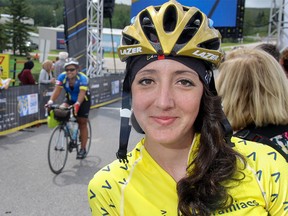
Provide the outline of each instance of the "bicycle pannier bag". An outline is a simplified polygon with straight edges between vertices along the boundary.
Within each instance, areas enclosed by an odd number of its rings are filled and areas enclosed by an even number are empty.
[[[59,121],[57,121],[54,117],[54,110],[51,110],[47,118],[47,122],[48,128],[53,128],[57,126],[58,124],[59,126]]]
[[[59,121],[62,122],[69,121],[70,115],[70,110],[58,109],[54,109],[54,118]]]

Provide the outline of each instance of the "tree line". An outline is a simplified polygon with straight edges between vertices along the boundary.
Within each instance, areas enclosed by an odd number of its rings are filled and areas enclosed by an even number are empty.
[[[59,25],[64,23],[63,17],[64,11],[64,0],[1,0],[0,7],[0,13],[12,15],[13,18],[9,20],[6,24],[0,24],[0,52],[7,48],[12,48],[14,55],[18,49],[20,55],[26,54],[29,50],[29,47],[25,46],[26,42],[29,38],[29,32],[38,32],[37,26],[57,27]],[[114,11],[112,19],[112,28],[122,28],[130,23],[130,6],[121,4],[115,4]],[[20,22],[28,18],[32,18],[34,21],[34,26]],[[110,21],[107,17],[103,21],[103,26],[108,28],[110,28]]]

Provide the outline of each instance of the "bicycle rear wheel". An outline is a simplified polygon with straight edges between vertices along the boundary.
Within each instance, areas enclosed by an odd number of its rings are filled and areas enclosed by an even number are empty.
[[[86,157],[88,154],[90,149],[92,137],[92,133],[91,124],[88,118],[87,125],[88,133],[88,137],[86,147]]]
[[[48,150],[48,160],[49,166],[52,172],[56,174],[60,174],[63,169],[66,163],[68,155],[68,138],[65,134],[64,126],[60,125],[53,130],[49,141]]]

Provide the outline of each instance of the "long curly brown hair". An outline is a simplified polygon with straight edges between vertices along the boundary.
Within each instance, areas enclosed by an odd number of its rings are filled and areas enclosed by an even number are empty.
[[[199,149],[197,155],[187,169],[192,168],[188,176],[179,181],[177,185],[177,190],[179,199],[178,208],[179,214],[184,216],[199,215],[203,216],[210,215],[216,210],[228,207],[232,204],[232,200],[228,192],[228,186],[223,182],[230,181],[240,182],[245,176],[236,178],[235,175],[238,170],[236,162],[239,156],[245,163],[244,157],[232,149],[234,148],[225,141],[225,135],[221,122],[225,117],[222,110],[220,97],[213,95],[206,86],[204,91],[201,103],[200,111],[195,123],[195,130],[201,134]]]

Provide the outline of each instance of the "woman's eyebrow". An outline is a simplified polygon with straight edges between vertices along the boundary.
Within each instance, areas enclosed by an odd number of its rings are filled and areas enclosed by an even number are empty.
[[[194,75],[199,76],[197,72],[193,70],[188,70],[184,69],[182,70],[178,70],[174,71],[176,75],[186,74],[190,74]],[[137,72],[136,76],[138,73],[139,75],[142,74],[150,74],[158,72],[156,71],[158,70],[154,69],[150,68],[152,69],[148,69],[140,70],[141,71]]]
[[[187,70],[183,69],[185,70],[178,70],[174,72],[177,74],[182,74],[187,73],[195,75],[199,75],[198,74],[196,71],[192,70]]]
[[[137,72],[137,74],[144,73],[154,73],[158,70],[152,69],[143,69],[145,70],[141,70]]]

